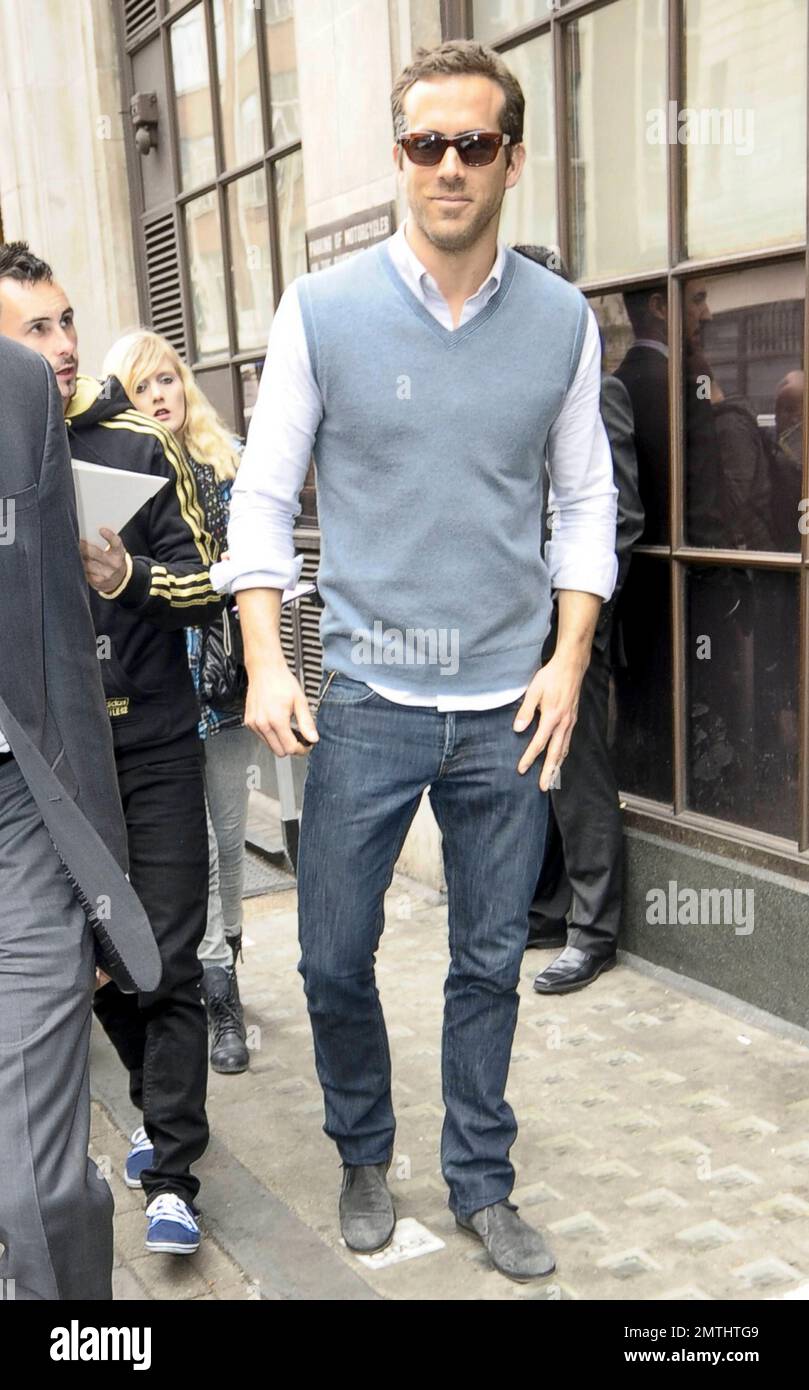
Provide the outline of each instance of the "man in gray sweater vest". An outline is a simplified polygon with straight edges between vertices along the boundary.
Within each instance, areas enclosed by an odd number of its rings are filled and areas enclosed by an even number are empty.
[[[410,210],[405,226],[381,245],[290,286],[276,311],[261,388],[233,497],[229,552],[213,581],[238,593],[250,682],[246,719],[277,755],[309,753],[298,862],[301,963],[330,1135],[344,1165],[339,1217],[348,1248],[366,1253],[383,1247],[392,1237],[396,1217],[385,1177],[395,1142],[388,1043],[374,977],[385,889],[425,788],[443,836],[451,961],[445,988],[442,1165],[458,1225],[482,1241],[499,1271],[520,1280],[551,1272],[555,1263],[540,1234],[522,1222],[509,1199],[515,1176],[508,1156],[518,1128],[504,1096],[518,1005],[517,988],[536,873],[530,847],[543,842],[549,786],[567,751],[597,615],[615,580],[615,494],[609,450],[599,416],[599,345],[596,323],[579,290],[497,242],[502,197],[521,177],[524,100],[519,85],[498,55],[473,42],[453,42],[417,56],[393,87],[394,155]],[[292,530],[312,448],[317,466],[325,675],[315,724],[303,692],[285,664],[279,638],[280,591],[298,578]],[[559,592],[559,638],[553,660],[539,670],[554,586]],[[541,538],[547,475],[555,532],[543,558]]]

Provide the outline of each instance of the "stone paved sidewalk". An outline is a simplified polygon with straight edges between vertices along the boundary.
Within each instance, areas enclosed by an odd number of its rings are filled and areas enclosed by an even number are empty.
[[[381,1297],[388,1299],[759,1299],[794,1295],[809,1278],[809,1048],[623,964],[572,997],[540,1000],[530,987],[534,975],[550,957],[532,950],[525,958],[509,1095],[521,1125],[513,1155],[519,1177],[514,1196],[526,1217],[549,1231],[559,1262],[555,1277],[518,1286],[493,1273],[480,1246],[454,1229],[439,1166],[441,988],[447,965],[446,908],[434,893],[397,878],[387,898],[387,925],[378,960],[378,978],[391,1041],[398,1129],[391,1179],[400,1218],[413,1217],[445,1244],[436,1252],[378,1269],[367,1268],[341,1246],[335,1211],[340,1172],[334,1148],[322,1133],[322,1107],[297,961],[295,891],[246,903],[246,959],[239,976],[254,1048],[248,1074],[210,1079],[210,1120],[217,1141],[199,1167],[203,1213],[213,1233],[198,1256],[183,1262],[144,1254],[140,1199],[116,1180],[119,1295],[165,1298]],[[118,1173],[127,1145],[98,1109],[94,1145],[105,1144]],[[105,1039],[95,1039],[94,1058],[109,1094],[124,1083]],[[240,1229],[255,1222],[252,1242],[232,1228],[228,1193],[238,1181]],[[262,1209],[274,1204],[272,1235],[261,1238]],[[127,1103],[110,1103],[120,1125],[128,1126]],[[267,1255],[279,1277],[258,1267]]]

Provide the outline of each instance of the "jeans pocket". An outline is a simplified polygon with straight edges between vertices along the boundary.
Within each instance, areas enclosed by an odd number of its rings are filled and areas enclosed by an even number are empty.
[[[357,705],[362,704],[374,697],[375,693],[366,683],[354,680],[338,672],[332,672],[327,679],[318,702],[318,708],[324,705]]]

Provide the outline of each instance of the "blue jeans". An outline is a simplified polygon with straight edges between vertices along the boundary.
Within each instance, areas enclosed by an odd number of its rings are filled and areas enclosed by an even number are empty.
[[[515,768],[537,725],[518,735],[511,729],[519,701],[491,711],[449,713],[398,705],[371,691],[366,684],[336,675],[323,698],[318,715],[319,740],[311,750],[303,803],[298,875],[301,965],[314,1039],[317,1068],[325,1099],[325,1131],[336,1143],[344,1164],[383,1164],[392,1156],[395,1128],[390,1089],[390,1059],[386,1029],[375,981],[374,960],[384,922],[383,898],[425,787],[442,834],[448,892],[450,965],[446,982],[441,1074],[445,1112],[441,1148],[442,1170],[450,1190],[450,1208],[462,1217],[508,1197],[515,1181],[509,1153],[517,1132],[515,1117],[504,1097],[518,1008],[517,984],[528,931],[528,912],[536,884],[536,854],[545,837],[548,797],[537,787],[542,758],[522,777]]]

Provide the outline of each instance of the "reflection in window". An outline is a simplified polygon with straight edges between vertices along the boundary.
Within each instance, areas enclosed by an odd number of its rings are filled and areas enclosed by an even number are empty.
[[[265,0],[266,38],[272,112],[272,145],[276,146],[300,138],[300,121],[294,15],[294,0]]]
[[[255,17],[255,6],[252,0],[214,0],[214,20],[225,161],[226,168],[237,167],[262,153],[263,145]]]
[[[667,261],[666,146],[650,140],[649,112],[666,110],[666,44],[665,9],[653,0],[621,0],[571,22],[565,29],[566,68],[570,122],[570,171],[573,278],[591,279],[664,266]]]
[[[303,176],[303,163],[300,150],[275,163],[274,168],[278,214],[278,228],[284,289],[294,278],[306,272],[305,226],[306,222]]]
[[[214,179],[216,171],[207,50],[203,9],[201,5],[191,10],[171,26],[171,49],[180,154],[181,187],[185,190]]]
[[[683,289],[686,541],[692,545],[795,552],[800,549],[799,504],[802,494],[804,273],[800,262],[687,281]]]
[[[185,211],[189,269],[197,359],[228,351],[228,340],[223,256],[216,195],[211,192],[187,204]]]
[[[687,244],[690,257],[712,256],[803,239],[805,228],[806,166],[806,76],[807,4],[786,4],[781,0],[724,0],[721,6],[686,0],[686,100],[678,126],[677,137],[684,146],[686,170]]]
[[[660,284],[646,289],[594,297],[590,301],[601,330],[604,353],[604,369],[618,377],[627,390],[633,409],[639,488],[645,519],[641,543],[646,544],[669,544],[669,431],[666,285]]]
[[[748,569],[700,567],[689,570],[687,578],[687,622],[688,728],[687,732],[688,804],[690,809],[791,839],[797,836],[797,743],[798,643],[787,636],[798,632],[798,581],[795,575]]]
[[[550,7],[547,0],[473,0],[473,31],[475,39],[483,43],[497,39],[514,30],[530,23],[540,21],[548,18]]]
[[[610,737],[618,785],[624,791],[670,804],[672,797],[672,669],[670,615],[670,579],[667,561],[635,553],[615,610],[613,648],[613,699],[610,720]]]
[[[240,351],[265,345],[273,310],[273,290],[270,254],[270,238],[265,173],[263,168],[229,185],[227,192],[231,256],[237,330],[237,346]]]
[[[500,231],[501,239],[512,244],[523,243],[556,246],[557,233],[552,68],[552,50],[550,34],[543,34],[536,39],[513,50],[506,55],[508,65],[522,86],[526,101],[525,131],[526,161],[519,183],[505,194]]]

